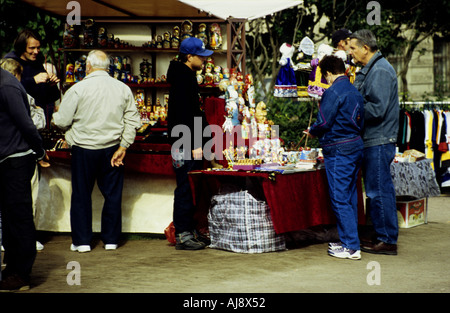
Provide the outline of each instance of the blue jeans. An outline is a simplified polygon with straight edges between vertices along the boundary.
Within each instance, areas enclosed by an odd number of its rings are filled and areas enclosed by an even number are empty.
[[[368,200],[368,209],[378,240],[390,244],[396,244],[398,236],[398,225],[395,190],[392,179],[390,169],[390,165],[395,156],[395,144],[384,144],[365,148],[363,160],[363,173],[365,189]]]
[[[363,147],[363,140],[359,137],[352,141],[323,147],[323,152],[328,183],[331,205],[337,219],[337,227],[340,239],[344,247],[355,250],[360,250],[360,245],[358,233],[358,212],[357,189],[357,178],[361,167]]]

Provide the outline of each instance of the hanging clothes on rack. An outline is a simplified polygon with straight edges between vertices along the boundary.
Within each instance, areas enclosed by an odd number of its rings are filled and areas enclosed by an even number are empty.
[[[443,187],[450,187],[450,112],[434,104],[426,104],[421,110],[414,108],[410,110],[402,108],[399,114],[399,131],[397,141],[397,146],[400,153],[410,149],[414,149],[424,153],[426,158],[432,160],[431,166],[435,172],[438,184]]]

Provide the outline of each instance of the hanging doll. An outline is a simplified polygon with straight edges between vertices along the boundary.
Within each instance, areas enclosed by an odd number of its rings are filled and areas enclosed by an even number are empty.
[[[274,97],[297,97],[297,84],[295,75],[294,70],[296,69],[295,65],[292,61],[292,57],[296,49],[290,44],[285,43],[279,48],[282,56],[279,62],[281,67],[277,76],[274,92]]]
[[[308,88],[308,93],[311,97],[315,98],[320,99],[323,93],[329,86],[325,78],[322,74],[320,70],[319,63],[324,56],[333,54],[333,48],[326,44],[322,44],[318,47],[317,54],[317,58],[311,59],[311,66],[312,70],[309,77]]]

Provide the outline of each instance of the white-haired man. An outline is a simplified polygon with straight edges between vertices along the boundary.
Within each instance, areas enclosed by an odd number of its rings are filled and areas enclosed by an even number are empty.
[[[108,56],[103,51],[93,50],[88,55],[86,62],[86,77],[80,82],[71,87],[64,96],[59,109],[53,116],[55,125],[66,130],[65,137],[67,143],[72,149],[72,192],[70,216],[71,220],[72,243],[71,251],[87,252],[91,249],[90,245],[92,238],[92,203],[91,196],[96,179],[99,188],[105,200],[102,212],[101,229],[101,239],[105,245],[106,250],[116,250],[121,232],[121,206],[124,174],[122,165],[126,150],[134,141],[136,134],[136,130],[141,126],[140,117],[136,108],[132,91],[123,83],[111,77],[107,72],[110,61]]]

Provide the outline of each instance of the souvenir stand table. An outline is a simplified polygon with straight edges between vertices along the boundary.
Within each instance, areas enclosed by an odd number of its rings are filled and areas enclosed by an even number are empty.
[[[397,203],[402,200],[416,200],[425,198],[424,222],[427,223],[428,209],[427,211],[428,203],[428,197],[431,197],[440,195],[440,189],[437,183],[434,170],[431,165],[432,160],[428,159],[425,159],[414,162],[392,162],[390,168],[397,199]],[[404,223],[408,223],[407,219]]]
[[[203,227],[207,226],[206,218],[211,202],[211,197],[230,188],[238,188],[248,190],[257,198],[266,201],[270,209],[270,213],[273,223],[275,232],[279,234],[306,229],[313,226],[320,225],[335,224],[336,220],[331,208],[325,170],[304,171],[285,174],[273,172],[256,172],[224,170],[193,171],[189,174],[194,200],[197,206],[197,219]],[[364,225],[364,210],[361,183],[358,183],[358,200],[359,222]]]

